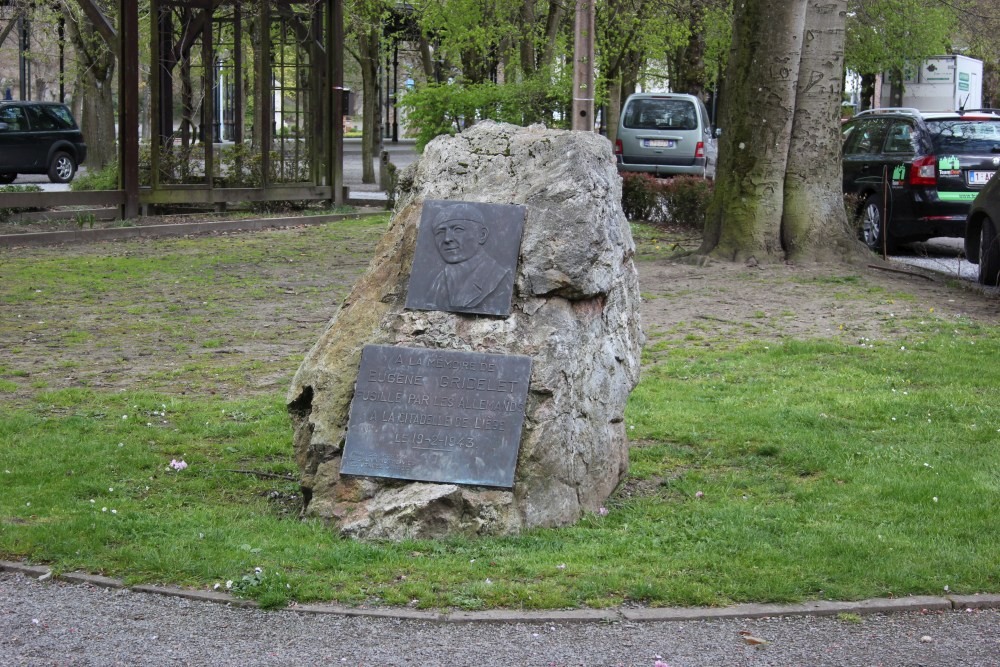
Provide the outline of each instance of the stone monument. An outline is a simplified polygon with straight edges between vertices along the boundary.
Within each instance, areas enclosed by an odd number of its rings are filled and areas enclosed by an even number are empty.
[[[434,139],[419,161],[401,173],[397,207],[366,274],[358,281],[297,371],[287,397],[306,515],[326,519],[345,535],[369,539],[432,538],[454,534],[503,535],[534,527],[567,525],[600,507],[625,475],[629,459],[623,407],[638,378],[642,337],[633,240],[620,204],[621,184],[608,140],[596,134],[483,122],[457,136]]]

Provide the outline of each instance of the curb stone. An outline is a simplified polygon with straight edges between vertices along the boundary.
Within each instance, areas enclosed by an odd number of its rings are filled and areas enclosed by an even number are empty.
[[[382,609],[358,608],[335,604],[296,604],[275,610],[308,614],[383,618],[457,624],[488,623],[596,623],[688,621],[746,618],[744,619],[807,616],[828,616],[842,613],[867,614],[886,614],[907,612],[1000,609],[1000,594],[978,594],[980,595],[914,596],[899,598],[880,598],[857,601],[815,601],[791,604],[743,604],[722,608],[635,608],[556,610],[548,611],[526,610],[511,610],[436,612],[400,608]],[[193,601],[208,602],[243,608],[258,608],[258,603],[220,592],[151,585],[126,586],[122,580],[79,572],[55,574],[47,567],[0,560],[0,572],[8,572],[42,580],[54,579],[62,582],[181,598]]]

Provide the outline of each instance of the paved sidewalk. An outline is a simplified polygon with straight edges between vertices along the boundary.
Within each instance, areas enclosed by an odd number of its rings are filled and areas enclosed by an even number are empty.
[[[1000,664],[1000,596],[929,597],[799,605],[746,605],[724,609],[622,609],[539,612],[512,611],[439,613],[404,609],[360,609],[331,605],[302,605],[268,613],[220,593],[144,586],[125,588],[117,580],[74,573],[53,578],[47,569],[0,561],[0,665],[282,665],[419,665],[423,666],[620,665],[687,667],[730,666],[956,666],[994,667]]]

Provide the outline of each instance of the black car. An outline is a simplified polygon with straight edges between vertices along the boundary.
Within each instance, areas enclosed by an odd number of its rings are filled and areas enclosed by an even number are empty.
[[[996,286],[1000,283],[1000,177],[995,176],[973,201],[967,219],[965,237],[965,252],[969,260],[979,264],[979,282],[985,285]]]
[[[19,174],[47,174],[51,182],[63,183],[71,181],[79,165],[85,161],[87,148],[82,135],[69,109],[63,104],[45,102],[3,101],[0,105],[0,184],[12,183]]]
[[[987,110],[940,113],[922,113],[914,109],[886,108],[862,112],[843,125],[843,192],[858,196],[862,240],[873,250],[893,250],[898,244],[938,237],[963,237],[970,204],[1000,165],[1000,115]]]

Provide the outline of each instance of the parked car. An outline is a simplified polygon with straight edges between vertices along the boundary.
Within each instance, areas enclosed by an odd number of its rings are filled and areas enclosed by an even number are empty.
[[[43,102],[13,101],[2,101],[0,105],[0,184],[12,183],[19,174],[47,174],[51,182],[64,183],[72,180],[79,165],[85,161],[87,148],[82,135],[69,109],[63,104]]]
[[[905,108],[886,108],[861,112],[842,126],[843,146],[843,190],[858,197],[862,239],[873,250],[894,250],[898,244],[942,236],[962,238],[965,233],[965,223],[970,205],[1000,165],[1000,115],[987,110],[947,113],[925,113]]]
[[[980,192],[972,203],[967,219],[965,231],[965,254],[971,262],[979,264],[979,283],[996,287],[1000,282],[1000,178],[995,175]]]
[[[717,156],[717,144],[705,105],[697,96],[683,94],[660,93],[636,93],[628,97],[621,113],[615,149],[619,171],[652,173],[657,176],[668,176],[684,174],[714,178]]]

